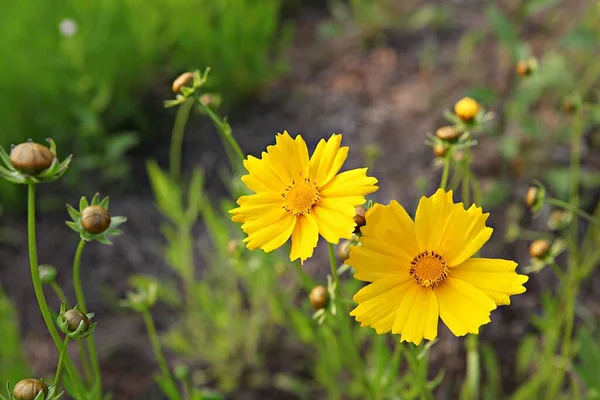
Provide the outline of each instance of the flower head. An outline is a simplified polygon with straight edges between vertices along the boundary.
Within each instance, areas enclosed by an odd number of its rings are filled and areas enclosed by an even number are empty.
[[[478,102],[473,99],[469,97],[465,97],[460,100],[455,104],[454,109],[456,115],[464,121],[470,121],[474,119],[480,110],[480,106]]]
[[[90,204],[85,196],[81,198],[78,210],[67,204],[67,210],[72,220],[65,222],[71,229],[78,233],[83,240],[90,241],[95,240],[103,244],[112,245],[112,241],[108,238],[122,234],[122,231],[118,227],[127,220],[126,217],[111,217],[108,210],[109,206],[109,198],[107,197],[101,200],[99,194],[95,194]]]
[[[52,139],[47,139],[51,147],[47,147],[29,140],[11,148],[10,156],[0,145],[0,177],[14,183],[23,184],[35,184],[55,181],[64,175],[68,169],[71,162],[72,156],[66,157],[68,158],[61,162],[57,159],[56,146]]]
[[[269,252],[282,246],[291,237],[291,250],[290,257],[292,261],[299,258],[302,262],[311,256],[317,244],[319,234],[330,243],[338,243],[340,238],[350,239],[355,228],[355,207],[365,203],[364,196],[377,190],[377,179],[366,176],[367,168],[349,170],[338,174],[347,157],[349,147],[340,147],[342,135],[333,134],[328,141],[321,139],[310,159],[306,143],[299,134],[295,139],[285,132],[276,136],[276,144],[268,147],[260,159],[250,156],[243,163],[249,174],[242,177],[242,181],[256,194],[240,197],[237,202],[240,207],[231,210],[234,221],[243,223],[242,228],[248,236],[244,241],[251,250],[259,248]]]
[[[363,288],[354,296],[354,300],[359,304],[351,313],[362,326],[371,326],[380,334],[390,332],[401,335],[401,340],[419,344],[424,339],[433,340],[437,335],[439,317],[456,336],[478,332],[480,326],[490,322],[490,314],[497,306],[510,304],[510,295],[523,293],[525,289],[522,285],[528,280],[527,276],[516,274],[516,262],[500,259],[471,258],[490,238],[493,230],[484,224],[490,214],[483,214],[482,209],[473,205],[466,211],[461,203],[455,204],[452,199],[452,193],[439,189],[433,196],[421,198],[414,222],[401,205],[394,200],[387,206],[377,204],[367,212],[360,246],[352,247],[347,264],[355,268],[355,278],[372,283]]]

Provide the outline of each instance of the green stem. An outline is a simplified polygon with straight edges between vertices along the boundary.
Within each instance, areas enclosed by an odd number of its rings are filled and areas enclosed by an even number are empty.
[[[466,382],[468,393],[468,399],[475,399],[479,398],[480,372],[480,360],[478,348],[479,342],[479,337],[475,334],[469,334],[465,340],[465,344],[467,352],[467,362]]]
[[[82,254],[86,243],[85,239],[81,239],[77,248],[74,260],[73,269],[73,281],[77,303],[80,309],[84,314],[88,313],[81,281],[81,262]],[[90,335],[86,339],[90,361],[92,366],[95,384],[94,385],[97,391],[98,398],[101,398],[102,388],[102,380],[99,362],[95,344],[94,335]]]
[[[78,341],[79,355],[85,378],[88,382],[92,382],[92,373],[90,367],[88,358],[82,341]],[[56,282],[52,282],[51,285],[52,288],[59,300],[64,303],[67,309],[70,309],[71,307],[68,300],[61,287]]]
[[[171,381],[173,387],[177,387],[177,385],[174,381],[162,349],[154,321],[149,311],[145,309],[142,314],[148,333],[153,351],[155,357],[159,366],[161,372],[163,376]]]
[[[545,203],[559,207],[569,211],[585,219],[594,224],[600,225],[600,221],[584,211],[568,202],[563,201],[558,199],[545,197],[544,201]],[[578,201],[578,196],[573,196],[572,201]]]
[[[443,168],[440,186],[442,189],[446,190],[447,185],[450,166],[450,155],[451,151],[449,149],[444,156],[443,162]]]
[[[28,242],[30,263],[30,267],[35,295],[44,321],[57,349],[62,352],[63,348],[63,344],[59,334],[54,324],[53,318],[45,298],[39,275],[39,269],[37,255],[35,223],[35,184],[28,184]],[[81,398],[85,398],[85,392],[79,376],[76,372],[70,359],[67,353],[64,361],[67,372],[77,391]]]
[[[65,356],[67,352],[68,346],[69,340],[70,342],[70,337],[66,335],[63,345],[62,351],[61,351],[54,380],[54,385],[56,389],[56,393],[60,391],[60,387],[61,381],[64,362]]]
[[[172,132],[169,161],[170,163],[170,175],[173,181],[177,182],[180,178],[181,172],[182,151],[185,129],[194,101],[193,99],[187,99],[179,106],[176,116]]]
[[[343,297],[341,292],[340,281],[338,273],[337,262],[335,255],[335,249],[332,243],[328,243],[329,252],[329,256],[331,272],[333,281],[335,285],[336,297],[339,299]]]

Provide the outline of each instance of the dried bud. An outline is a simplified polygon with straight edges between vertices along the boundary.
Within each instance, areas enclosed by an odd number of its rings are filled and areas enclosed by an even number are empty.
[[[548,252],[550,248],[551,244],[549,241],[543,239],[539,239],[534,241],[530,244],[529,251],[531,257],[539,259],[543,258]]]
[[[446,154],[447,150],[445,146],[441,144],[435,144],[433,148],[434,155],[437,157],[444,157]]]
[[[93,234],[97,234],[101,233],[105,231],[110,227],[111,221],[111,217],[108,211],[103,207],[99,205],[92,205],[84,209],[81,214],[81,225],[86,232]]]
[[[76,332],[79,326],[83,320],[85,331],[90,327],[90,321],[88,317],[83,313],[77,309],[71,309],[62,314],[59,318],[65,323],[67,327],[69,332]]]
[[[465,97],[457,102],[454,107],[454,112],[455,110],[456,115],[464,121],[472,121],[478,113],[480,109],[480,105],[473,99],[468,97]]]
[[[174,93],[179,93],[182,87],[187,85],[192,81],[193,77],[193,76],[192,72],[185,72],[175,79],[172,85],[172,89]]]
[[[13,148],[10,154],[10,162],[14,168],[25,173],[34,175],[39,173],[44,170],[48,169],[52,164],[55,159],[55,156],[48,147],[42,145],[34,142],[26,142],[18,145]]]
[[[538,199],[539,189],[535,186],[530,186],[525,197],[525,202],[527,206],[532,207],[537,203]]]
[[[324,308],[327,304],[328,300],[328,294],[327,290],[324,286],[318,285],[313,288],[310,293],[309,297],[312,308],[317,311]]]
[[[49,388],[43,381],[35,379],[24,379],[16,384],[13,390],[13,395],[16,400],[33,400],[42,392],[44,393],[44,397],[48,394]]]
[[[57,273],[56,268],[51,265],[40,265],[39,268],[39,275],[42,285],[46,285],[51,284],[56,281]]]
[[[356,225],[355,228],[354,233],[359,233],[361,228],[366,225],[365,212],[366,214],[366,208],[362,206],[358,206],[357,208],[356,206],[355,212],[354,221]]]
[[[339,244],[338,251],[338,256],[342,261],[346,261],[349,257],[349,251],[350,241],[348,240],[344,240]]]
[[[453,126],[446,126],[439,128],[436,132],[436,136],[441,139],[444,140],[450,141],[458,139],[462,134],[462,132],[457,129]]]

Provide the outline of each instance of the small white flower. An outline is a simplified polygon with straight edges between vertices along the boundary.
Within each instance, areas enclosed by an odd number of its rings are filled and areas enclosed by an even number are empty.
[[[59,29],[62,35],[66,37],[70,37],[74,36],[77,32],[78,31],[78,27],[77,23],[73,20],[69,18],[66,18],[61,21],[59,25]]]

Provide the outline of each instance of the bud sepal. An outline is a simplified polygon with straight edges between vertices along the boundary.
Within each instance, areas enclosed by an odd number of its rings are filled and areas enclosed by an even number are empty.
[[[68,156],[64,161],[60,162],[56,155],[56,143],[51,139],[45,139],[51,144],[49,148],[34,142],[30,140],[13,147],[9,156],[1,145],[0,148],[0,158],[2,162],[0,165],[0,177],[17,184],[35,184],[52,182],[62,177],[68,169],[72,160],[72,155]],[[23,158],[20,162],[17,158]]]
[[[67,203],[67,210],[72,220],[65,222],[71,229],[80,234],[81,239],[89,242],[94,240],[107,245],[113,244],[109,237],[121,235],[122,231],[117,227],[127,221],[127,218],[122,216],[112,217],[108,214],[109,204],[109,198],[105,197],[101,201],[98,193],[92,199],[90,204],[85,196],[81,198],[78,211]]]
[[[55,400],[60,398],[65,393],[63,392],[57,393],[57,388],[53,385],[49,387],[44,381],[44,379],[33,379],[30,378],[19,381],[13,388],[9,382],[6,383],[7,396],[6,398],[0,394],[0,400]]]
[[[60,313],[57,319],[57,324],[62,332],[73,339],[80,339],[85,338],[93,334],[98,324],[97,322],[91,322],[95,314],[93,313],[89,313],[85,314],[79,310],[79,306],[77,304],[73,309],[67,310],[64,302],[63,302],[60,309]]]

